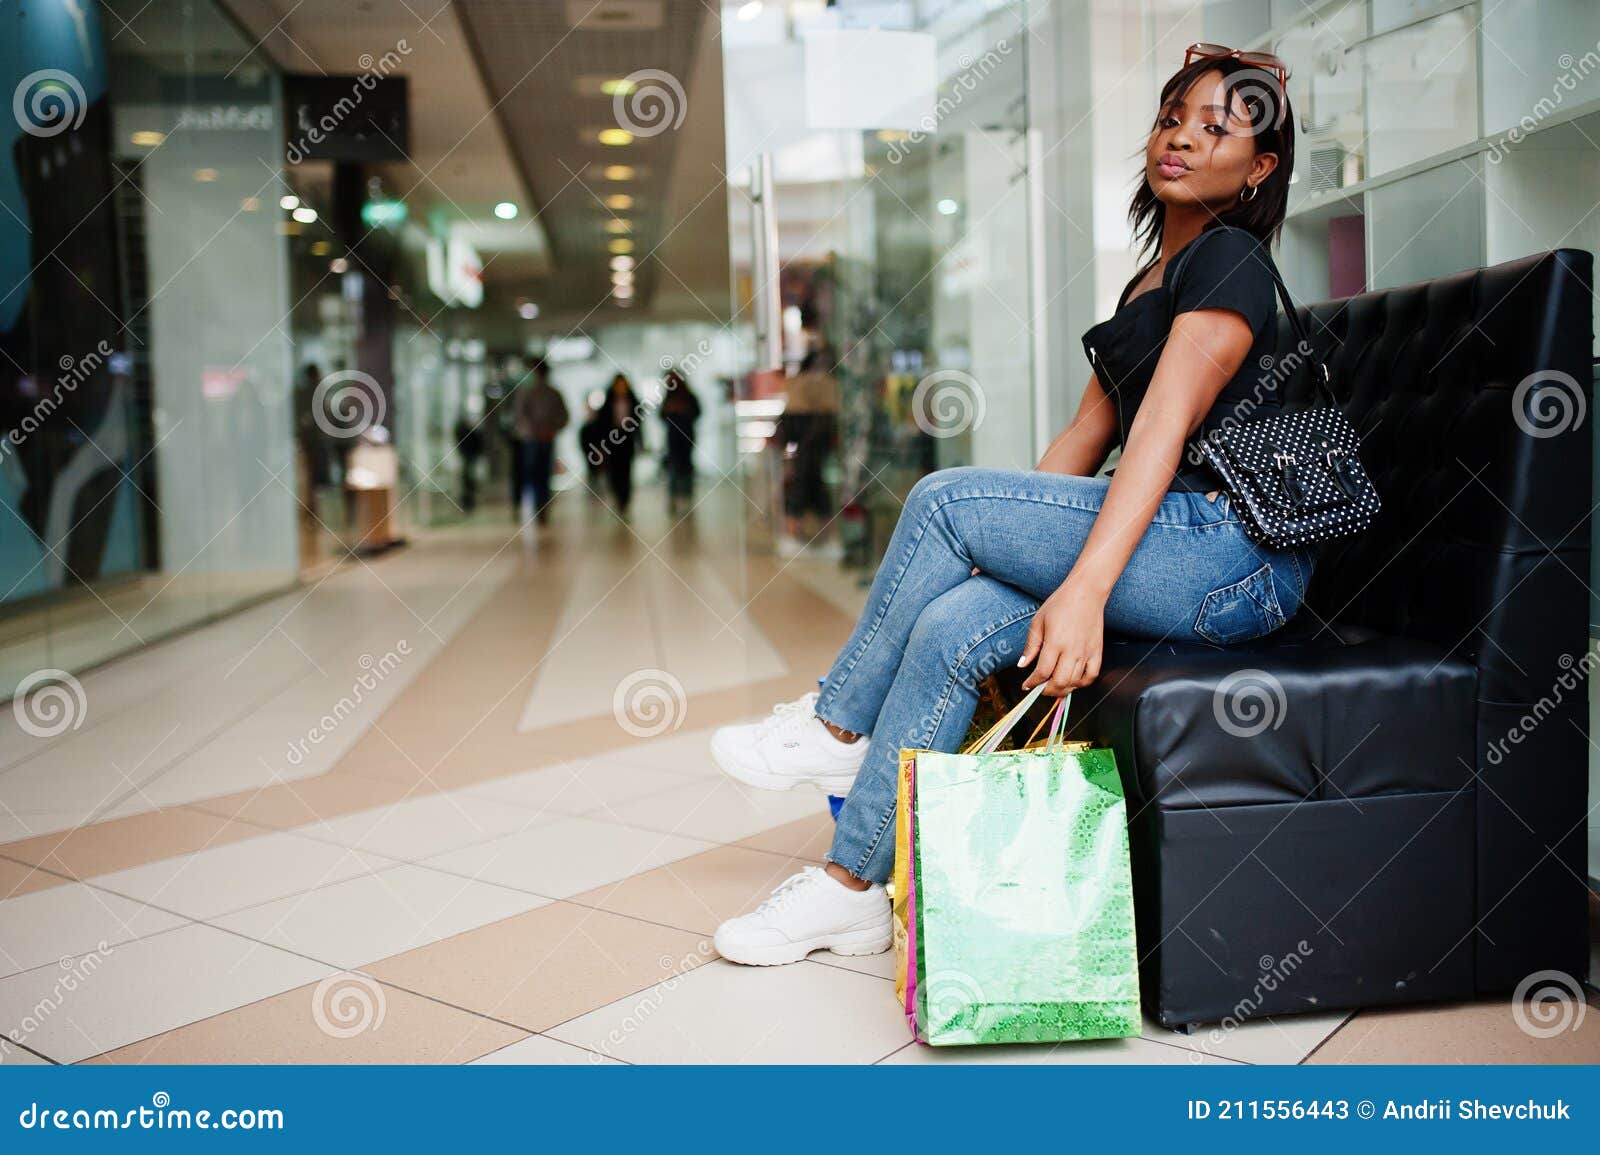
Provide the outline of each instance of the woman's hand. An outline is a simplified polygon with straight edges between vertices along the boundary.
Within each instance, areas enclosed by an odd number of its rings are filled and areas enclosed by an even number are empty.
[[[1069,581],[1057,589],[1043,604],[1033,618],[1019,667],[1038,659],[1033,671],[1024,682],[1023,689],[1030,690],[1043,682],[1047,696],[1060,697],[1094,681],[1099,676],[1103,647],[1105,598]]]

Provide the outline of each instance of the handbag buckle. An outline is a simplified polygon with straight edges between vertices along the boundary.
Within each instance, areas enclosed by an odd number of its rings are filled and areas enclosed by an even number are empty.
[[[1287,465],[1295,464],[1296,460],[1292,454],[1279,450],[1273,453],[1272,458],[1275,465],[1282,469]]]

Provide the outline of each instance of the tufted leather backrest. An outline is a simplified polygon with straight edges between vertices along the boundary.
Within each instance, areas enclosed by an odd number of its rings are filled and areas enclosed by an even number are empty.
[[[1480,668],[1480,699],[1534,702],[1587,646],[1592,396],[1592,254],[1568,248],[1423,283],[1301,308],[1318,354],[1328,361],[1337,398],[1363,438],[1362,458],[1383,500],[1383,510],[1365,535],[1323,545],[1303,611],[1315,621],[1433,640]],[[1291,407],[1311,401],[1310,373],[1299,373],[1285,387]],[[1280,317],[1279,358],[1295,348],[1287,318]]]

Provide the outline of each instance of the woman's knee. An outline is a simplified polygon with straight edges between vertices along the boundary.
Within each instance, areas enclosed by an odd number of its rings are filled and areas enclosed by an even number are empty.
[[[907,649],[907,657],[969,679],[981,681],[996,671],[1008,655],[1013,663],[1022,651],[1012,636],[1016,623],[1029,620],[1039,604],[1021,591],[984,575],[977,575],[941,595],[924,607],[913,627]]]

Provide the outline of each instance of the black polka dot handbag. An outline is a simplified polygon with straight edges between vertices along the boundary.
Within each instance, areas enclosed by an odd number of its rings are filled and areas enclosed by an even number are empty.
[[[1195,440],[1195,446],[1219,479],[1249,538],[1273,550],[1291,549],[1364,532],[1380,508],[1379,496],[1360,460],[1358,434],[1335,401],[1326,364],[1315,357],[1307,333],[1281,277],[1273,270],[1274,281],[1297,340],[1294,357],[1313,372],[1316,384],[1316,401],[1308,408],[1220,427]]]

